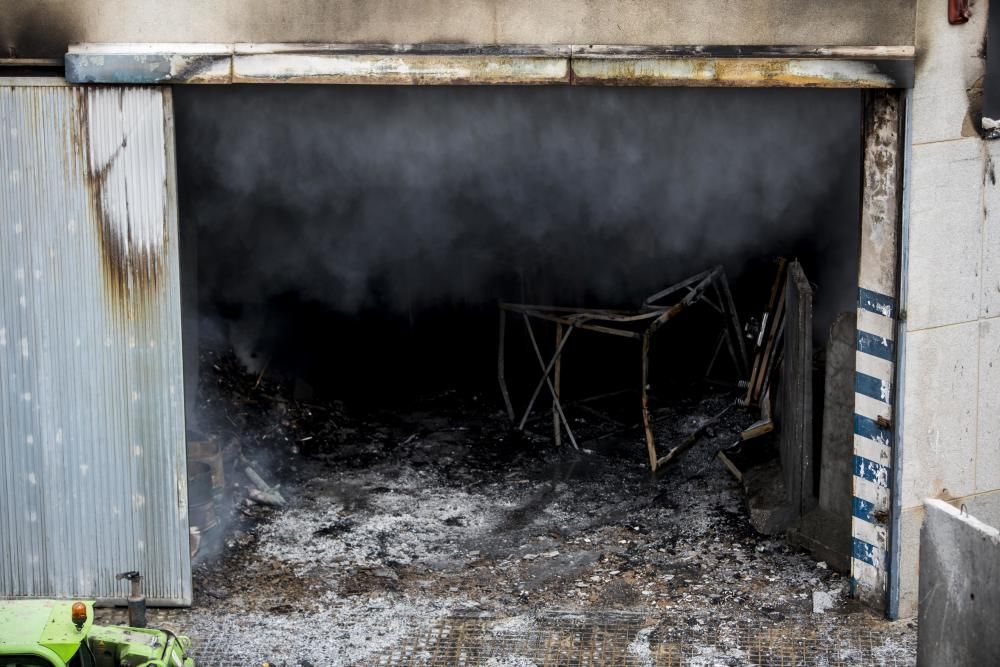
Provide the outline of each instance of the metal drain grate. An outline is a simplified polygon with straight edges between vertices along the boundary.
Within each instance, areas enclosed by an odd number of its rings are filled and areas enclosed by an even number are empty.
[[[492,665],[496,667],[561,666],[609,666],[632,667],[685,665],[700,666],[800,666],[913,665],[915,658],[915,632],[902,626],[880,623],[873,627],[855,627],[846,619],[824,619],[814,622],[759,624],[736,622],[717,627],[690,626],[676,617],[653,618],[637,614],[560,614],[533,618],[517,617],[520,623],[509,625],[510,618],[448,617],[403,638],[399,643],[369,656],[355,664],[380,667],[449,665],[454,666]],[[225,634],[212,637],[196,637],[196,660],[207,667],[260,664],[260,657],[227,654]],[[315,655],[310,659],[315,667],[336,663],[317,662]],[[281,663],[282,667],[299,663]]]

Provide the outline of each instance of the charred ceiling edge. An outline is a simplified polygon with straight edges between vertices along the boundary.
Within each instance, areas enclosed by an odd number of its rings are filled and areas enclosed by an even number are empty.
[[[503,84],[866,88],[903,88],[912,87],[914,49],[910,46],[824,47],[809,46],[737,47],[592,45],[344,44],[234,44],[73,44],[66,56],[66,79],[72,83],[151,84],[199,83],[206,84],[256,83],[373,84],[396,85],[499,85]]]

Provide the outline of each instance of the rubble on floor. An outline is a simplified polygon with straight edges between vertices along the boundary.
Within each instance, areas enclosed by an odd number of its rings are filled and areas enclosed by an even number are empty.
[[[522,637],[558,613],[578,619],[620,618],[630,634],[622,648],[631,664],[650,664],[673,641],[685,646],[684,664],[761,664],[737,646],[749,627],[780,631],[792,641],[806,635],[832,651],[847,629],[868,631],[886,665],[912,661],[915,634],[910,626],[883,621],[848,598],[848,579],[776,538],[761,536],[750,528],[740,486],[714,457],[756,418],[742,409],[731,410],[670,468],[652,478],[639,432],[604,439],[591,453],[552,448],[549,438],[511,431],[506,415],[488,397],[452,392],[418,402],[409,410],[359,411],[339,403],[305,404],[287,399],[280,386],[242,373],[231,355],[210,360],[215,372],[203,407],[205,432],[223,440],[226,462],[245,459],[289,501],[283,508],[248,500],[250,481],[233,465],[217,547],[201,555],[194,571],[195,599],[191,609],[150,610],[151,620],[183,631],[195,639],[194,656],[213,656],[208,664],[269,659],[283,665],[375,663],[415,637],[424,637],[427,665],[444,623],[476,623],[477,641],[496,644],[506,635]],[[734,399],[723,392],[670,403],[658,437],[665,443],[685,437]],[[466,664],[537,664],[538,656],[479,654]],[[415,653],[404,664],[422,664]]]

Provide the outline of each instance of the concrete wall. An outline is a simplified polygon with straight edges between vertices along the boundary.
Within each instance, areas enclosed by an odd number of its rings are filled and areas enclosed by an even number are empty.
[[[912,45],[913,36],[913,0],[829,0],[820,3],[809,0],[701,0],[694,2],[651,0],[367,0],[221,0],[212,3],[201,0],[31,0],[0,0],[0,45],[5,55],[9,46],[15,46],[21,56],[58,56],[70,42],[327,42],[382,43],[623,44],[680,45],[703,44],[730,45]]]
[[[926,514],[921,532],[920,557],[920,598],[917,665],[932,667],[940,665],[995,665],[1000,657],[1000,633],[996,633],[996,624],[1000,616],[1000,531],[940,501],[928,500],[926,506]]]
[[[946,22],[944,2],[919,0],[916,26],[917,70],[912,100],[912,144],[910,160],[908,265],[901,337],[905,346],[902,425],[901,496],[902,500],[900,584],[900,616],[916,614],[919,558],[919,529],[924,516],[923,500],[928,497],[945,499],[957,506],[963,502],[971,513],[991,525],[1000,525],[1000,190],[993,167],[1000,158],[1000,143],[982,141],[977,134],[978,94],[984,70],[983,47],[987,8],[984,2],[975,3],[970,23],[953,27]]]

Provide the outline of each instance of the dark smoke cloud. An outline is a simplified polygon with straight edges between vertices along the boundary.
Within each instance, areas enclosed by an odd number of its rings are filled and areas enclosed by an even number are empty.
[[[211,303],[261,303],[271,295],[293,292],[348,313],[376,305],[402,312],[440,303],[472,303],[519,297],[568,303],[629,300],[720,261],[736,274],[749,258],[801,251],[817,259],[811,279],[839,290],[829,309],[850,308],[856,263],[860,98],[852,91],[751,91],[697,89],[244,87],[176,88],[183,222],[198,229],[202,300]]]

